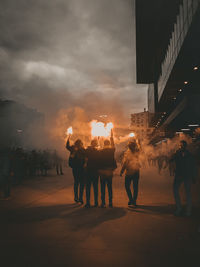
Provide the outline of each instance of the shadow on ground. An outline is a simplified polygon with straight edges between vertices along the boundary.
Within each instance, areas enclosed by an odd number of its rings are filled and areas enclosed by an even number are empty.
[[[65,220],[67,225],[71,228],[72,231],[89,228],[90,229],[99,225],[106,221],[115,220],[120,218],[126,215],[128,209],[119,207],[109,208],[93,208],[87,209],[77,204],[67,204],[65,205],[42,206],[34,207],[26,207],[18,209],[5,211],[1,213],[2,219],[0,224],[19,224],[41,222],[48,220],[56,219],[60,219]]]

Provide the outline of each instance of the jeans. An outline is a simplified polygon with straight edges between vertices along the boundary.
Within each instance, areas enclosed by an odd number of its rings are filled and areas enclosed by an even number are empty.
[[[72,170],[74,178],[74,199],[76,200],[83,201],[84,182],[84,169],[82,168],[73,168]],[[79,188],[79,193],[78,191]]]
[[[173,185],[173,191],[176,204],[177,210],[181,210],[182,207],[181,204],[180,196],[179,191],[181,184],[184,183],[184,186],[186,194],[186,210],[187,212],[191,212],[192,207],[192,203],[191,186],[192,182],[191,179],[175,176],[174,182]]]
[[[136,174],[130,175],[126,175],[125,178],[125,188],[130,202],[134,202],[132,203],[136,204],[136,202],[138,194],[138,188],[139,176],[139,172],[134,173]],[[133,183],[133,195],[130,188],[131,184],[132,181]]]
[[[95,205],[98,205],[98,181],[99,176],[98,171],[93,170],[89,170],[87,173],[86,191],[86,201],[89,206],[90,204],[90,199],[91,185],[93,185],[94,195],[94,199]]]
[[[109,200],[109,204],[112,204],[112,199],[113,195],[112,190],[112,178],[113,176],[100,175],[101,191],[101,200],[103,205],[105,205],[105,191],[106,185],[107,185]]]

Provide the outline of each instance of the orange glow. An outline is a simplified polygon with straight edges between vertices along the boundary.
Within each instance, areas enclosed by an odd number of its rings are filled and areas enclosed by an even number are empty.
[[[91,127],[91,133],[92,137],[106,137],[110,136],[111,133],[111,129],[114,127],[112,122],[107,123],[106,126],[103,122],[99,122],[95,120],[94,120],[90,123]]]
[[[133,132],[129,134],[129,137],[135,137],[135,132],[134,134]]]
[[[67,135],[73,134],[73,130],[72,127],[69,127],[66,132]]]

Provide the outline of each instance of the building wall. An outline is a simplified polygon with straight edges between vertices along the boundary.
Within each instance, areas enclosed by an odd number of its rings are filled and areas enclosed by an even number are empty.
[[[142,140],[148,137],[148,136],[153,130],[153,128],[150,128],[149,125],[149,112],[144,109],[144,112],[137,113],[131,114],[131,126],[130,124],[131,129],[136,135],[140,140]]]

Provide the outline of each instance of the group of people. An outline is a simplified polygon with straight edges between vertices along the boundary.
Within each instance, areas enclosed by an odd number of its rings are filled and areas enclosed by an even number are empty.
[[[110,140],[104,140],[104,148],[98,149],[98,140],[95,139],[91,141],[91,145],[85,149],[81,140],[79,139],[75,141],[73,145],[70,145],[70,137],[68,138],[66,147],[70,152],[69,161],[69,165],[72,169],[74,180],[74,201],[83,204],[83,198],[84,184],[86,184],[86,202],[85,207],[90,208],[90,197],[91,185],[93,185],[94,193],[94,206],[98,207],[98,189],[99,179],[100,177],[101,197],[101,207],[105,207],[105,187],[107,186],[108,191],[109,207],[113,207],[112,199],[113,195],[112,184],[113,172],[117,167],[115,156],[115,146],[112,131]],[[194,158],[187,148],[187,142],[181,139],[179,149],[170,156],[168,163],[175,166],[173,171],[174,177],[173,188],[173,192],[176,205],[176,210],[175,215],[179,216],[182,215],[190,216],[192,209],[191,185],[195,182],[197,175],[197,167]],[[141,152],[136,140],[131,140],[128,145],[128,150],[124,153],[122,163],[120,174],[122,176],[125,172],[125,187],[128,198],[128,205],[137,206],[138,186],[141,166],[140,157]],[[184,211],[181,204],[179,189],[180,191],[181,184],[184,184],[186,195],[186,208]],[[133,186],[133,192],[131,189],[131,183]]]
[[[83,196],[84,186],[86,183],[86,202],[85,207],[89,208],[91,204],[90,203],[90,199],[91,185],[93,186],[94,196],[94,206],[97,207],[98,205],[98,189],[99,179],[100,177],[101,197],[101,207],[104,208],[106,204],[105,197],[105,190],[107,186],[108,192],[108,201],[109,207],[113,207],[113,194],[112,185],[113,171],[117,168],[117,164],[115,158],[115,147],[112,130],[110,140],[104,140],[104,145],[102,149],[98,149],[98,140],[96,139],[92,140],[90,146],[85,149],[81,140],[79,139],[75,141],[73,145],[70,145],[70,136],[68,139],[66,144],[66,148],[70,151],[69,161],[69,165],[72,169],[72,171],[74,178],[74,198],[75,202],[79,202],[83,205]],[[120,174],[126,173],[125,184],[126,191],[129,198],[128,205],[136,205],[138,190],[139,171],[140,167],[139,160],[139,150],[137,144],[135,140],[129,143],[129,151],[125,153],[122,167]],[[132,194],[130,187],[132,181],[133,183],[134,192]]]
[[[0,149],[0,188],[3,193],[3,199],[7,199],[10,195],[12,185],[18,185],[22,183],[22,181],[28,178],[34,178],[37,176],[48,176],[48,170],[55,168],[58,175],[63,175],[62,167],[63,163],[63,159],[58,155],[57,151],[42,150],[38,150],[26,151],[23,148],[19,147],[10,149],[8,148],[4,148]]]

